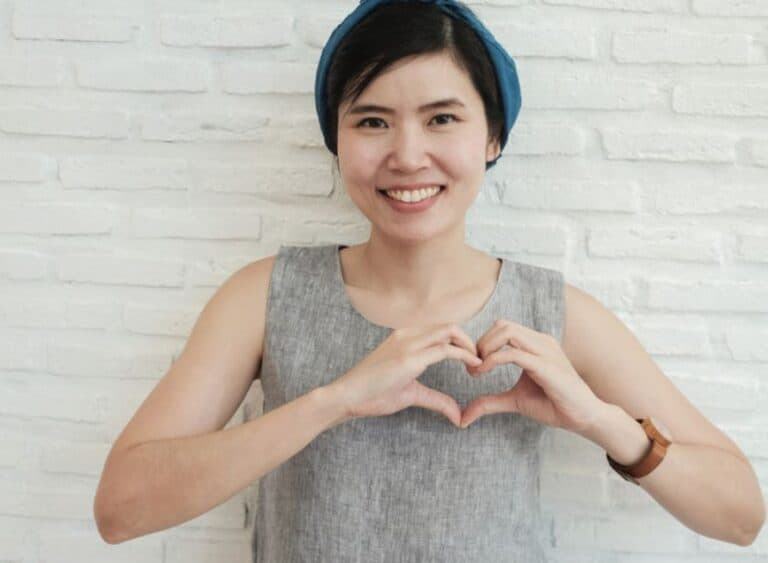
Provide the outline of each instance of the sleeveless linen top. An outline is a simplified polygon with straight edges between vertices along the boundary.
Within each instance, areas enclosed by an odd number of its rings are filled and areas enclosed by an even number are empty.
[[[409,407],[392,415],[349,420],[321,433],[300,452],[260,478],[250,540],[254,563],[346,563],[503,562],[546,563],[548,539],[539,510],[539,441],[546,426],[517,413],[487,414],[462,431],[443,415],[420,407]],[[269,289],[261,375],[265,414],[319,386],[328,385],[368,355],[393,331],[362,316],[349,299],[341,272],[339,249],[345,245],[281,246],[276,256]],[[501,317],[561,338],[564,312],[563,274],[558,271],[500,258],[502,265],[496,287],[479,312],[461,326],[474,342]],[[463,410],[473,398],[510,389],[518,380],[522,369],[514,364],[502,365],[476,379],[468,374],[462,361],[448,359],[429,365],[418,381],[455,398]]]

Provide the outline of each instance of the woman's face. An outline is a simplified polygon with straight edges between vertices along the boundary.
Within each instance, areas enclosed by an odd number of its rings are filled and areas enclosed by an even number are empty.
[[[375,228],[394,238],[409,239],[425,239],[464,224],[464,215],[482,187],[486,162],[497,158],[499,142],[490,143],[483,103],[469,76],[453,62],[447,53],[407,57],[397,62],[371,82],[354,103],[344,102],[339,108],[337,143],[340,173],[350,197]],[[392,206],[380,189],[424,183],[446,187],[426,210],[404,213]],[[421,109],[425,105],[448,99],[456,100],[452,104]]]

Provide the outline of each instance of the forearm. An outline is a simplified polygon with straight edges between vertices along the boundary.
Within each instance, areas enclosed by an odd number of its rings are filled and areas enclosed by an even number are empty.
[[[638,479],[638,484],[668,511],[689,528],[705,536],[746,546],[756,534],[765,518],[765,508],[759,483],[750,464],[732,453],[714,447],[676,442],[673,436],[662,463],[646,476]],[[638,461],[648,449],[649,440],[640,425],[620,407],[608,404],[606,409],[584,436],[599,445],[617,462],[628,465]]]
[[[320,387],[247,423],[220,431],[190,437],[156,440],[141,444],[123,452],[115,459],[107,461],[96,499],[96,505],[101,506],[99,519],[110,543],[118,543],[177,525],[196,517],[219,505],[299,452],[319,434],[342,421],[335,397]]]

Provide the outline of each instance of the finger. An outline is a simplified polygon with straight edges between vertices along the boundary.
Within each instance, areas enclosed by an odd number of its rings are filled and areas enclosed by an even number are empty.
[[[435,333],[436,332],[444,338],[448,338],[451,343],[461,346],[467,350],[472,356],[477,356],[478,351],[474,342],[458,324],[454,323],[449,323],[444,325],[437,325]]]
[[[485,348],[485,344],[491,336],[499,331],[504,325],[504,319],[497,319],[494,323],[476,342],[476,347],[478,350],[478,354],[481,358],[485,357],[483,353]]]
[[[455,426],[460,426],[462,415],[461,410],[457,402],[450,396],[436,390],[428,387],[417,381],[414,382],[417,392],[413,405],[429,409],[445,415]]]
[[[528,370],[532,372],[540,372],[544,369],[544,364],[541,357],[517,348],[506,348],[495,352],[484,358],[482,365],[474,365],[470,367],[470,374],[476,376],[493,370],[496,366],[511,363]]]
[[[515,412],[515,406],[510,389],[502,393],[494,395],[487,395],[479,397],[470,403],[463,412],[460,424],[462,428],[466,428],[476,420],[481,417],[486,415],[505,412]]]
[[[491,370],[497,365],[512,363],[520,367],[537,386],[548,396],[557,396],[558,390],[558,384],[549,363],[545,357],[534,355],[513,347],[493,353],[481,366],[472,366],[469,370],[470,375],[476,377]]]
[[[483,363],[482,360],[463,348],[452,344],[448,342],[442,341],[413,353],[424,365],[429,365],[448,358],[455,359],[462,361],[469,366],[479,366]]]
[[[546,344],[544,340],[544,334],[514,322],[502,319],[495,323],[495,328],[487,332],[479,341],[477,346],[481,358],[485,358],[506,345],[509,345],[533,354],[542,354],[546,349]]]
[[[408,334],[412,344],[417,348],[425,348],[434,344],[445,341],[462,347],[475,356],[479,354],[474,342],[461,327],[454,323],[440,323],[417,330],[419,332]]]

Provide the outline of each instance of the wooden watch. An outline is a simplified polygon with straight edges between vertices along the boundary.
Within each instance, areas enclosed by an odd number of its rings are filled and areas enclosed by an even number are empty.
[[[667,449],[671,442],[671,437],[663,425],[654,420],[652,417],[636,419],[640,424],[651,441],[649,448],[645,455],[638,461],[631,465],[623,465],[615,461],[606,452],[606,457],[611,467],[625,479],[639,486],[637,479],[645,476],[655,469],[661,462],[664,459]]]

